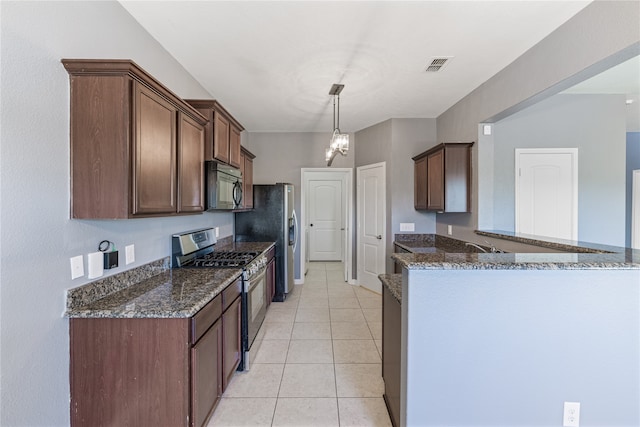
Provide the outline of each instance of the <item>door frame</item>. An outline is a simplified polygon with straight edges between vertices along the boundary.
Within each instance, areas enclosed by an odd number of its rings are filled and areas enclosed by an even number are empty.
[[[635,249],[640,249],[640,169],[638,170],[633,170],[632,181],[632,206],[631,243],[631,247]]]
[[[572,222],[573,226],[571,232],[572,236],[572,240],[578,240],[578,178],[578,148],[515,148],[515,165],[514,169],[515,179],[515,186],[514,190],[515,194],[514,202],[515,202],[514,212],[515,218],[514,217],[515,232],[518,233],[520,228],[519,219],[519,200],[520,168],[520,154],[571,154],[572,158],[572,182],[573,186],[572,191]]]
[[[383,180],[382,182],[384,186],[382,193],[382,221],[383,225],[381,233],[382,238],[381,241],[384,255],[383,264],[383,273],[386,272],[387,242],[387,231],[388,227],[387,220],[387,179],[386,162],[376,163],[357,167],[356,172],[356,184],[358,185],[361,172],[363,170],[381,167],[383,174]],[[358,189],[356,208],[358,213],[357,224],[357,242],[358,246],[357,259],[357,265],[358,279],[355,283],[360,283],[361,277],[361,273],[364,260],[360,246],[363,240],[361,233],[361,226],[360,215],[363,211],[362,206],[360,206],[360,195]]]
[[[344,261],[344,269],[345,281],[354,284],[352,262],[353,246],[352,225],[354,224],[353,183],[353,168],[301,168],[301,200],[300,237],[301,241],[300,252],[300,267],[301,277],[298,284],[303,284],[305,276],[307,249],[307,234],[308,230],[307,205],[307,184],[311,173],[316,174],[326,174],[329,181],[334,176],[339,176],[345,184],[343,195],[345,234],[343,253]]]

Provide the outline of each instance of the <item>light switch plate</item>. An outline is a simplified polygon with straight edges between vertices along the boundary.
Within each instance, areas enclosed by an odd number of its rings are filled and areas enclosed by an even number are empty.
[[[412,232],[415,231],[415,223],[400,223],[400,231]]]
[[[72,280],[80,277],[84,276],[84,264],[83,255],[81,255],[70,258],[71,272],[71,276]]]
[[[125,247],[125,265],[131,264],[131,263],[135,262],[135,254],[134,245],[132,244]]]

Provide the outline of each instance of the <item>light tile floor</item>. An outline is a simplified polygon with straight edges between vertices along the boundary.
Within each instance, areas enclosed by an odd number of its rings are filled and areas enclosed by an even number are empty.
[[[324,263],[312,262],[303,285],[296,285],[295,290],[285,302],[271,304],[263,325],[264,339],[250,371],[236,373],[210,421],[208,426],[347,426],[386,427],[391,425],[382,396],[384,388],[381,372],[381,299],[380,295],[342,281],[342,263]]]

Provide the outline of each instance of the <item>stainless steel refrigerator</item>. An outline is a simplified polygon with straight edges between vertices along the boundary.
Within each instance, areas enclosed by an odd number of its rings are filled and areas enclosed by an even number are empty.
[[[294,290],[294,255],[298,239],[298,228],[297,219],[294,207],[294,185],[284,183],[279,183],[272,185],[253,185],[254,210],[235,213],[235,240],[239,242],[253,242],[276,241],[276,285],[274,301],[284,301],[287,295]]]

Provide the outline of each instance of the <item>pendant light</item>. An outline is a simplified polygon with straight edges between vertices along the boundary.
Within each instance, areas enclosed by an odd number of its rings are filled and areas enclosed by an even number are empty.
[[[349,135],[340,131],[339,126],[339,110],[340,94],[344,87],[342,84],[333,84],[330,90],[329,94],[333,96],[333,131],[329,148],[327,148],[325,153],[326,155],[325,159],[327,162],[327,166],[331,166],[333,160],[338,153],[339,153],[345,157],[349,149]],[[336,100],[337,102],[337,111],[336,108]]]

